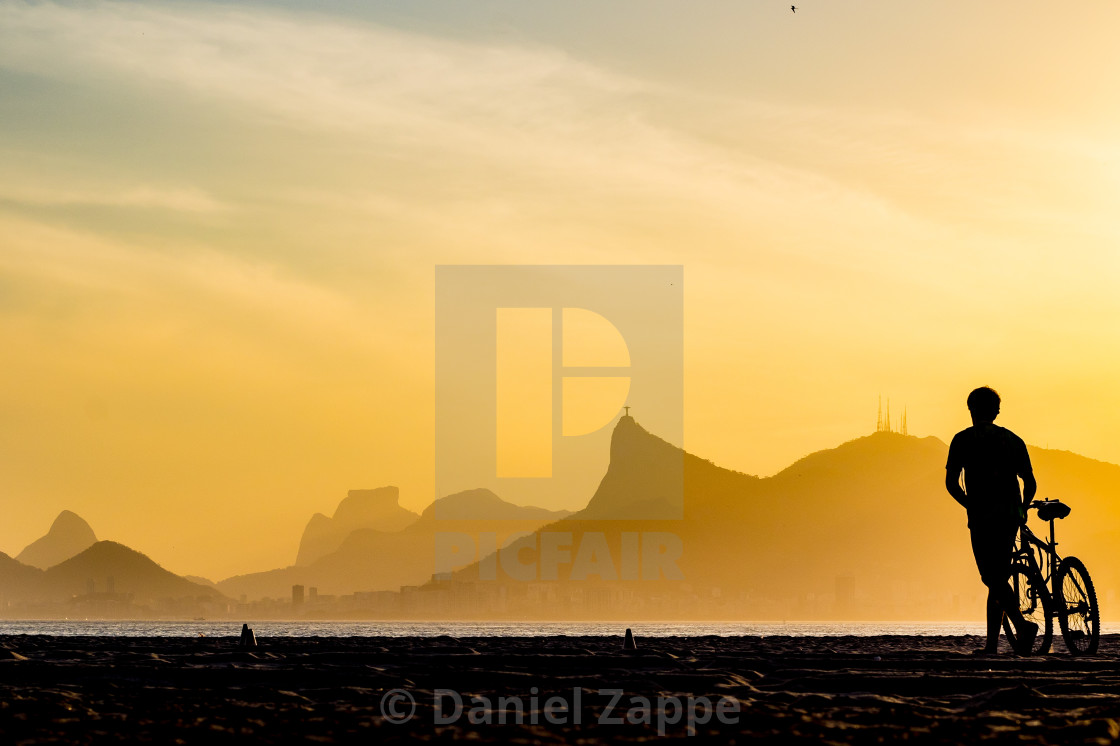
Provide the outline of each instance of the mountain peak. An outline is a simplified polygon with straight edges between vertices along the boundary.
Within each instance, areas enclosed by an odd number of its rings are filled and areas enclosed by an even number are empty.
[[[660,445],[675,450],[680,450],[646,430],[630,415],[624,415],[619,418],[612,432],[610,450],[611,462],[614,463],[616,459],[624,459],[649,447],[656,448]]]
[[[896,478],[896,472],[903,471],[919,463],[943,461],[947,446],[934,436],[920,437],[893,432],[879,431],[843,443],[838,446],[808,454],[778,473],[776,477],[807,473],[816,470],[827,472],[841,468],[866,472],[869,477],[878,475],[887,480]]]
[[[96,536],[87,522],[71,510],[63,510],[55,519],[47,534],[26,547],[16,558],[19,562],[43,569],[50,567],[71,558],[85,550],[97,542]]]
[[[607,472],[585,509],[573,516],[583,520],[612,519],[677,519],[682,517],[683,475],[685,452],[646,430],[629,414],[620,417],[612,433],[610,448],[610,461]]]
[[[79,554],[49,569],[44,576],[58,593],[71,595],[87,592],[91,581],[98,590],[105,590],[111,583],[116,592],[132,593],[138,601],[161,597],[175,598],[220,595],[212,588],[199,585],[172,573],[141,552],[116,542],[103,540],[95,543]]]
[[[77,514],[69,510],[62,510],[56,518],[47,534],[56,534],[77,531],[88,532],[89,537],[94,537],[94,533],[88,523]]]
[[[394,509],[399,508],[399,488],[395,486],[387,486],[371,489],[351,489],[337,507],[333,515],[333,519],[345,523],[363,524],[375,521],[387,512],[395,512]]]
[[[438,499],[423,512],[421,520],[485,520],[490,521],[513,520],[559,520],[569,515],[570,511],[554,511],[533,506],[521,506],[508,502],[487,488],[476,488],[449,495]]]
[[[351,489],[340,503],[330,519],[321,513],[314,514],[305,528],[297,554],[296,565],[305,566],[337,550],[349,534],[360,529],[373,529],[379,531],[393,532],[401,530],[418,519],[417,514],[399,506],[399,490],[395,485],[372,489]]]

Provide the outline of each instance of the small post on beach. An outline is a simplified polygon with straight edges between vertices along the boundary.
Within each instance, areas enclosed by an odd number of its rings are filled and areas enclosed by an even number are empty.
[[[257,642],[254,631],[245,623],[242,628],[239,645],[242,647],[257,647]]]
[[[632,631],[630,628],[627,628],[625,634],[624,646],[624,650],[636,650],[636,645]]]

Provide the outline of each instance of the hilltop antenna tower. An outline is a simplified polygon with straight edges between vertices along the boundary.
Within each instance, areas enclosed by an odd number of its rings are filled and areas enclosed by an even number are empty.
[[[908,435],[908,418],[907,407],[904,407],[900,422],[900,429],[896,431],[892,423],[890,415],[890,401],[888,396],[885,412],[884,412],[882,397],[880,393],[879,400],[876,432],[895,433],[899,433],[903,435]]]

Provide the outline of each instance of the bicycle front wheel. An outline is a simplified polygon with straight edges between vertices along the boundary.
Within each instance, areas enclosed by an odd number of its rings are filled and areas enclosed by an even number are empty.
[[[1053,637],[1053,626],[1052,603],[1041,576],[1025,565],[1015,564],[1009,582],[1014,595],[1018,600],[1018,609],[1027,621],[1038,625],[1038,631],[1031,654],[1046,654],[1050,649]],[[1010,622],[1005,617],[1003,626],[1010,642],[1015,645],[1015,639]]]
[[[1098,650],[1100,630],[1100,618],[1095,589],[1084,564],[1076,557],[1068,557],[1062,560],[1057,582],[1061,592],[1059,615],[1059,622],[1063,638],[1070,653],[1074,655],[1093,654]]]

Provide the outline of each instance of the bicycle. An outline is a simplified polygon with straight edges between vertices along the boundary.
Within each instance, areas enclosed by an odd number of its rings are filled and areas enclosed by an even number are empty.
[[[1037,510],[1039,518],[1050,523],[1049,541],[1038,538],[1023,521],[1014,551],[1010,581],[1012,589],[1019,601],[1020,612],[1030,621],[1038,624],[1039,632],[1031,652],[1036,655],[1049,652],[1053,637],[1053,619],[1057,618],[1066,647],[1072,655],[1094,654],[1098,649],[1100,632],[1100,615],[1094,586],[1083,562],[1074,556],[1063,558],[1056,553],[1055,521],[1069,515],[1072,509],[1060,501],[1050,499],[1031,503],[1027,510]],[[1002,626],[1013,647],[1017,647],[1010,622],[1005,616]]]

